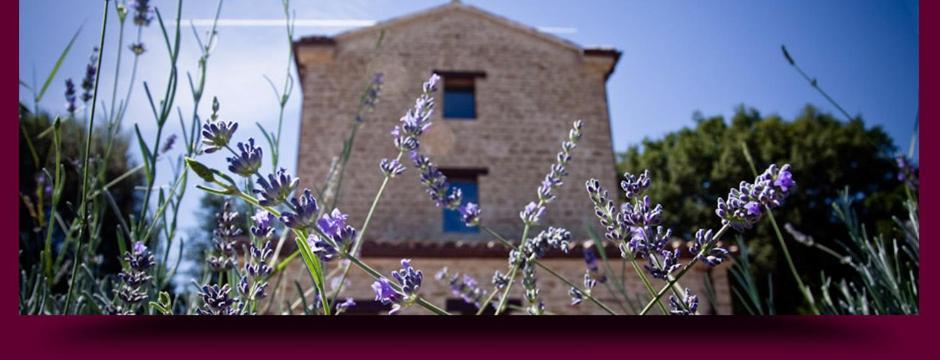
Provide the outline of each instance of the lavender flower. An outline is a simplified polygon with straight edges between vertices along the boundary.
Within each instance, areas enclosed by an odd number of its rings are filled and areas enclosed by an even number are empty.
[[[401,269],[392,273],[393,278],[401,285],[402,294],[406,297],[415,297],[421,285],[423,279],[423,275],[421,271],[410,266],[411,259],[401,259]]]
[[[245,264],[245,271],[253,278],[257,278],[265,276],[271,273],[273,269],[269,266],[267,262],[273,256],[272,242],[269,240],[264,243],[263,247],[258,247],[253,244],[249,246],[249,262]]]
[[[589,248],[585,248],[583,252],[584,259],[587,271],[599,282],[603,283],[606,282],[606,274],[601,273],[600,269],[598,265],[598,260],[593,250]]]
[[[681,300],[670,294],[670,312],[674,315],[696,315],[699,301],[697,296],[692,294],[690,290],[686,287],[685,292],[685,300]]]
[[[94,47],[88,63],[86,67],[86,72],[81,84],[83,91],[81,98],[82,102],[86,103],[92,99],[97,71],[98,53],[98,47]]]
[[[583,278],[583,284],[586,291],[591,292],[592,289],[596,286],[597,282],[591,275],[590,271],[586,271],[586,272]]]
[[[345,301],[336,305],[336,315],[341,314],[345,312],[350,308],[356,305],[355,301],[351,298],[346,298]]]
[[[646,170],[638,176],[626,172],[624,175],[625,180],[621,181],[621,187],[625,193],[628,200],[637,197],[648,189],[651,184],[651,179],[649,171]]]
[[[606,237],[610,240],[618,242],[622,257],[628,259],[632,257],[646,259],[645,269],[654,278],[667,279],[669,275],[680,267],[677,249],[669,250],[665,248],[671,237],[671,230],[661,227],[663,209],[661,204],[653,204],[649,196],[639,196],[651,186],[651,177],[649,171],[645,171],[638,176],[628,173],[624,174],[621,187],[626,194],[628,202],[623,204],[618,208],[596,179],[587,180],[586,188],[595,208],[595,214],[606,229]]]
[[[385,159],[380,160],[380,169],[385,176],[392,177],[399,175],[405,171],[405,167],[396,159],[391,160]]]
[[[261,166],[262,162],[262,148],[255,146],[255,142],[253,138],[249,138],[247,143],[238,143],[237,146],[239,150],[238,154],[232,157],[227,158],[229,165],[228,169],[234,173],[245,177],[249,177],[256,173]]]
[[[583,122],[579,120],[574,122],[571,130],[569,131],[568,140],[562,142],[562,151],[558,153],[556,161],[552,166],[541,183],[537,190],[538,202],[530,202],[520,213],[520,217],[525,225],[534,225],[538,223],[545,210],[544,205],[555,199],[555,195],[551,192],[555,189],[563,185],[562,178],[568,175],[566,168],[567,164],[571,159],[571,152],[576,146],[582,134],[581,130],[583,126]]]
[[[272,242],[268,239],[261,248],[254,245],[256,244],[251,244],[247,253],[249,255],[245,262],[244,267],[245,272],[240,281],[238,288],[243,297],[248,299],[255,300],[265,297],[265,293],[268,283],[265,279],[274,269],[268,265],[269,259],[273,256]]]
[[[403,308],[412,305],[417,297],[417,293],[422,283],[423,275],[421,271],[411,267],[409,259],[401,259],[402,269],[392,272],[392,276],[400,285],[401,291],[397,291],[392,287],[390,282],[386,278],[382,277],[372,284],[372,288],[376,295],[375,300],[381,301],[385,305],[391,304],[393,305],[389,315],[393,315]]]
[[[619,211],[615,203],[609,197],[609,193],[602,187],[597,179],[591,179],[586,182],[586,188],[594,205],[595,214],[599,220],[601,225],[605,227],[605,236],[608,240],[615,241],[621,241],[625,239],[626,235],[629,231],[624,223],[620,219]]]
[[[238,313],[238,307],[236,299],[229,297],[231,289],[227,283],[221,287],[215,284],[211,285],[203,285],[199,294],[202,298],[204,303],[203,307],[197,310],[197,313],[201,315],[234,315]]]
[[[469,227],[477,226],[479,224],[481,211],[480,207],[476,203],[468,202],[459,208],[458,210],[460,213],[463,222]]]
[[[134,56],[139,56],[143,54],[146,50],[144,45],[141,41],[137,43],[133,43],[129,45],[129,49],[136,55]]]
[[[535,255],[533,254],[523,262],[522,269],[523,275],[522,282],[527,303],[527,312],[531,315],[542,315],[544,312],[544,304],[539,298],[540,291],[537,285],[537,280],[535,276],[535,265],[533,260]]]
[[[545,207],[534,202],[530,202],[520,213],[520,217],[525,224],[530,225],[538,224],[539,221],[545,210]]]
[[[723,225],[729,225],[739,232],[750,228],[760,220],[764,208],[773,209],[780,206],[796,184],[792,178],[789,163],[778,168],[775,164],[771,166],[755,179],[753,184],[742,181],[737,189],[733,188],[728,193],[727,200],[719,197],[716,212]]]
[[[355,238],[357,233],[356,229],[346,223],[349,215],[341,213],[338,209],[334,209],[330,214],[324,214],[317,222],[317,227],[322,236],[316,233],[312,233],[308,238],[312,251],[316,254],[324,261],[329,261],[336,257],[338,251],[337,247],[342,248],[351,245]]]
[[[647,271],[654,278],[665,280],[667,280],[670,274],[681,267],[681,266],[678,260],[679,256],[679,250],[675,249],[671,251],[665,249],[660,251],[661,257],[659,261],[654,261],[646,263],[644,266]]]
[[[360,99],[360,110],[356,117],[356,121],[360,123],[365,122],[361,115],[361,111],[371,111],[375,106],[378,101],[382,86],[384,82],[384,73],[375,73],[369,86],[369,87]]]
[[[550,227],[547,229],[542,231],[535,237],[525,242],[524,249],[527,254],[533,254],[537,257],[542,257],[547,250],[551,248],[558,249],[567,254],[570,244],[571,232],[563,228]]]
[[[354,237],[356,230],[347,224],[348,214],[344,214],[338,209],[334,209],[331,213],[325,214],[318,220],[317,225],[320,231],[338,243],[342,242],[346,240],[350,240]]]
[[[482,300],[485,294],[483,290],[478,285],[476,279],[469,275],[465,274],[462,275],[458,273],[448,277],[447,268],[445,267],[435,275],[435,278],[442,281],[446,279],[453,295],[462,298],[467,303],[473,305],[480,309]]]
[[[153,10],[149,4],[149,0],[136,0],[133,5],[135,11],[135,15],[133,19],[135,25],[140,27],[149,26],[153,18],[151,14]]]
[[[571,299],[570,305],[575,306],[579,305],[583,300],[584,296],[580,290],[575,287],[571,287],[568,293]]]
[[[450,282],[452,293],[456,296],[460,296],[466,303],[471,304],[478,308],[482,307],[482,300],[485,293],[478,285],[476,280],[472,277],[466,274],[464,274],[460,279],[460,281],[456,281],[458,277],[456,275]]]
[[[557,154],[556,163],[553,164],[538,188],[537,193],[540,204],[545,204],[550,202],[555,199],[555,195],[551,192],[555,189],[563,185],[563,177],[568,175],[566,168],[568,163],[571,159],[571,152],[576,146],[582,134],[581,130],[583,126],[583,122],[580,120],[574,122],[567,141],[562,142],[562,151]]]
[[[218,272],[230,269],[235,266],[237,255],[235,249],[235,242],[242,231],[238,223],[238,212],[232,210],[232,206],[230,202],[225,202],[221,210],[216,216],[217,228],[213,231],[214,239],[214,254],[208,256],[206,260],[211,270]]]
[[[584,287],[584,291],[575,287],[571,287],[569,290],[569,296],[571,297],[571,301],[570,305],[574,306],[578,305],[582,302],[585,295],[585,291],[588,295],[592,292],[591,291],[596,285],[597,281],[591,277],[591,273],[589,269],[585,274],[583,281]]]
[[[177,135],[175,134],[171,134],[166,140],[164,144],[161,148],[161,153],[164,154],[170,151],[171,151],[175,144],[177,139]]]
[[[204,149],[204,152],[209,153],[213,153],[227,146],[232,136],[239,126],[235,121],[219,120],[217,119],[206,122],[202,127],[202,133]]]
[[[404,116],[400,119],[400,124],[395,126],[391,132],[396,146],[401,151],[415,151],[419,146],[419,138],[430,125],[430,117],[433,112],[435,103],[433,96],[440,78],[437,74],[432,74],[430,78],[423,84],[422,90],[422,94],[416,99],[414,107],[408,110]]]
[[[262,189],[254,192],[259,195],[259,204],[263,206],[276,206],[285,201],[296,188],[300,178],[293,178],[284,168],[280,168],[275,174],[269,174],[267,180],[263,177],[259,176],[257,183]]]
[[[459,188],[451,187],[447,180],[446,176],[432,163],[428,157],[420,154],[416,151],[411,151],[411,157],[416,167],[420,172],[420,182],[426,186],[426,191],[438,207],[443,207],[453,210],[457,210],[462,201],[462,193]]]
[[[896,159],[898,170],[898,174],[897,176],[898,180],[904,182],[907,187],[915,191],[919,187],[918,172],[919,174],[918,167],[909,160],[906,156],[898,155]]]
[[[699,229],[695,234],[695,239],[692,244],[690,251],[695,255],[697,259],[713,267],[722,263],[729,253],[728,250],[717,246],[711,247],[715,242],[714,235],[712,230]]]
[[[300,196],[290,199],[290,205],[291,211],[285,211],[282,213],[281,220],[287,227],[295,229],[305,229],[312,225],[319,210],[317,201],[314,197],[309,189],[305,189]]]
[[[254,225],[250,229],[251,233],[258,238],[265,239],[269,238],[274,232],[273,222],[275,218],[272,214],[265,210],[259,209],[252,218]]]
[[[391,285],[387,278],[381,277],[370,286],[376,294],[375,300],[379,301],[386,305],[396,303],[401,299],[401,295],[391,287]],[[392,308],[395,313],[400,306]],[[394,312],[390,312],[391,315]]]
[[[76,103],[77,99],[75,86],[73,80],[70,78],[65,81],[65,86],[66,88],[65,92],[66,104],[66,109],[70,116],[74,116],[75,112],[77,111],[77,107]]]
[[[636,201],[632,204],[626,203],[621,206],[621,220],[627,227],[647,227],[657,225],[661,223],[663,209],[660,203],[653,205],[649,196],[644,196],[641,201]]]
[[[116,287],[114,291],[116,296],[123,301],[123,305],[111,311],[116,314],[130,315],[135,313],[135,306],[147,299],[147,293],[143,286],[153,278],[149,274],[149,269],[155,264],[154,257],[146,246],[142,242],[138,241],[134,243],[131,251],[126,252],[123,257],[128,266],[119,273],[118,278],[122,280],[122,284]]]
[[[494,275],[491,281],[496,288],[500,290],[504,289],[509,283],[509,279],[507,275],[503,274],[497,270]]]
[[[51,197],[54,189],[53,187],[53,183],[48,177],[45,172],[40,172],[36,177],[36,189],[42,189],[42,192],[45,197]]]

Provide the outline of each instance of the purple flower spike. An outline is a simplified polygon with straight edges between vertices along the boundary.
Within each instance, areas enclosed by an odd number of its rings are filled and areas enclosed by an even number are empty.
[[[392,273],[393,278],[401,284],[402,293],[408,297],[412,297],[416,295],[422,283],[423,275],[421,271],[410,266],[410,259],[401,259],[401,269]]]
[[[390,177],[394,177],[401,174],[405,171],[405,167],[396,159],[391,160],[385,159],[380,160],[380,169],[386,176]]]
[[[416,99],[414,107],[408,110],[391,132],[396,147],[403,151],[415,151],[419,146],[419,138],[430,125],[430,120],[435,104],[433,96],[440,78],[437,74],[433,74],[423,85],[422,90],[422,94]]]
[[[255,146],[254,138],[249,138],[247,143],[240,143],[237,145],[240,153],[235,156],[227,158],[229,165],[228,169],[234,173],[245,177],[249,177],[256,173],[261,166],[262,162],[262,148]]]
[[[469,202],[459,208],[459,210],[462,219],[466,226],[471,227],[477,226],[479,224],[481,211],[480,207],[475,203]]]
[[[133,19],[136,26],[142,27],[149,26],[149,25],[153,19],[152,13],[153,11],[149,3],[149,0],[136,0],[133,5],[132,5],[135,11],[135,15]]]
[[[545,210],[545,207],[539,205],[534,202],[530,202],[520,213],[520,217],[524,223],[530,225],[538,223]]]
[[[744,206],[747,211],[749,215],[758,216],[762,215],[761,214],[761,209],[760,204],[756,203],[758,202],[751,201],[747,203]]]
[[[250,230],[256,237],[263,238],[267,238],[272,234],[274,230],[273,226],[274,216],[265,210],[259,209],[256,213],[252,218],[254,224]]]
[[[326,239],[315,233],[310,235],[308,241],[311,245],[312,251],[325,261],[333,260],[338,251],[335,246],[342,248],[352,244],[358,231],[354,228],[346,224],[349,215],[344,214],[335,208],[330,214],[324,214],[317,222],[317,227],[320,232]]]
[[[309,189],[304,189],[302,195],[296,198],[290,199],[290,206],[292,211],[284,211],[281,217],[281,221],[287,226],[294,229],[303,229],[312,225],[319,208],[316,200]]]
[[[771,165],[751,183],[741,182],[737,188],[732,188],[729,192],[727,199],[719,198],[716,214],[722,221],[722,225],[729,225],[737,231],[743,231],[750,228],[760,220],[764,207],[771,209],[781,206],[786,197],[791,193],[796,184],[792,177],[789,164],[781,166]]]
[[[338,236],[347,225],[348,215],[343,213],[338,209],[334,209],[331,213],[323,215],[317,222],[319,229],[325,234],[332,237]]]
[[[143,242],[139,241],[138,241],[134,243],[133,250],[133,254],[136,255],[140,255],[147,251],[148,249],[144,244]]]
[[[375,300],[380,301],[384,304],[389,304],[394,302],[398,300],[400,296],[391,286],[387,278],[382,277],[375,281],[371,286],[376,295]]]
[[[257,183],[262,189],[254,192],[259,195],[259,204],[263,206],[275,206],[285,201],[296,188],[300,178],[293,178],[283,167],[274,174],[269,174],[267,179],[259,176]]]
[[[795,186],[795,182],[792,180],[792,176],[789,165],[784,165],[781,169],[775,181],[774,180],[774,185],[780,188],[783,192],[787,192],[791,187]]]
[[[203,145],[205,146],[204,151],[206,153],[212,153],[226,147],[238,127],[237,123],[233,121],[221,120],[215,119],[217,120],[211,120],[203,125],[202,129]]]
[[[70,77],[65,83],[66,88],[65,92],[66,104],[66,109],[70,116],[74,116],[77,109],[77,100],[75,86],[73,81]]]

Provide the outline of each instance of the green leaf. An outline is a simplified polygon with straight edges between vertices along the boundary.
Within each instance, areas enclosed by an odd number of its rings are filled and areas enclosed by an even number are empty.
[[[143,158],[145,163],[145,173],[149,184],[152,179],[153,175],[151,171],[151,167],[153,160],[153,156],[150,151],[141,133],[137,124],[135,124],[135,133],[137,137],[139,147]]]
[[[39,91],[35,96],[35,102],[38,103],[42,98],[45,92],[47,91],[59,69],[64,61],[78,36],[81,31],[82,27],[80,26],[71,39],[67,45],[59,56],[56,62]]]
[[[173,315],[172,311],[173,307],[172,304],[172,300],[169,294],[165,291],[161,291],[158,295],[158,299],[156,302],[152,301],[149,302],[150,307],[158,312],[163,315]]]
[[[186,157],[185,160],[187,166],[202,179],[207,182],[214,182],[215,180],[214,175],[212,170],[203,164],[194,159],[190,157]]]

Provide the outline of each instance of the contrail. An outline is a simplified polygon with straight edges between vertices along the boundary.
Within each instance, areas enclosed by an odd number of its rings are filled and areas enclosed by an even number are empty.
[[[296,19],[294,24],[298,27],[341,28],[352,28],[372,26],[378,22],[374,20],[358,19]],[[218,19],[217,27],[281,27],[285,26],[285,19]],[[561,34],[572,34],[577,33],[577,29],[572,27],[542,26],[536,28],[540,31],[548,33]],[[184,20],[182,24],[192,24],[193,26],[204,27],[212,26],[214,19],[197,19]]]

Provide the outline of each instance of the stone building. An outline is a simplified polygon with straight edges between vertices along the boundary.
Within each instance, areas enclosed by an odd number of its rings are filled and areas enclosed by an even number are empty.
[[[578,240],[587,240],[589,226],[599,230],[584,184],[588,178],[597,178],[612,191],[617,185],[606,86],[621,54],[616,50],[605,48],[584,48],[574,43],[457,1],[334,36],[308,36],[293,43],[303,92],[303,103],[297,168],[303,187],[322,186],[354,123],[362,91],[375,72],[385,75],[380,100],[373,111],[363,114],[336,206],[350,215],[350,221],[358,227],[365,218],[382,179],[378,161],[398,154],[389,132],[420,92],[421,83],[433,72],[444,77],[436,96],[437,105],[430,128],[422,137],[421,148],[463,192],[466,200],[477,202],[483,208],[482,222],[508,238],[519,237],[522,229],[519,212],[528,202],[537,200],[536,189],[553,162],[574,120],[584,122],[584,135],[572,155],[567,178],[543,217],[542,224],[568,228]],[[363,249],[365,260],[386,274],[398,267],[399,258],[413,258],[413,264],[426,272],[422,293],[442,306],[460,307],[446,285],[431,276],[442,267],[474,276],[486,290],[494,270],[507,271],[507,250],[484,232],[462,226],[453,212],[436,207],[418,181],[418,173],[411,165],[406,172],[390,181],[365,235]],[[541,272],[542,296],[549,311],[557,313],[599,313],[594,304],[568,307],[568,286]],[[554,254],[545,261],[579,284],[585,270],[579,246],[568,255]],[[355,268],[347,294],[353,294],[361,305],[373,298],[367,275]],[[714,277],[720,294],[718,308],[727,313],[730,301],[724,268]],[[684,285],[700,289],[705,272],[695,272]],[[635,294],[641,290],[635,278],[626,285]],[[303,280],[302,264],[298,261],[293,270]],[[598,297],[614,296],[599,285]],[[512,299],[523,299],[520,290]],[[611,246],[613,257],[620,253]]]

